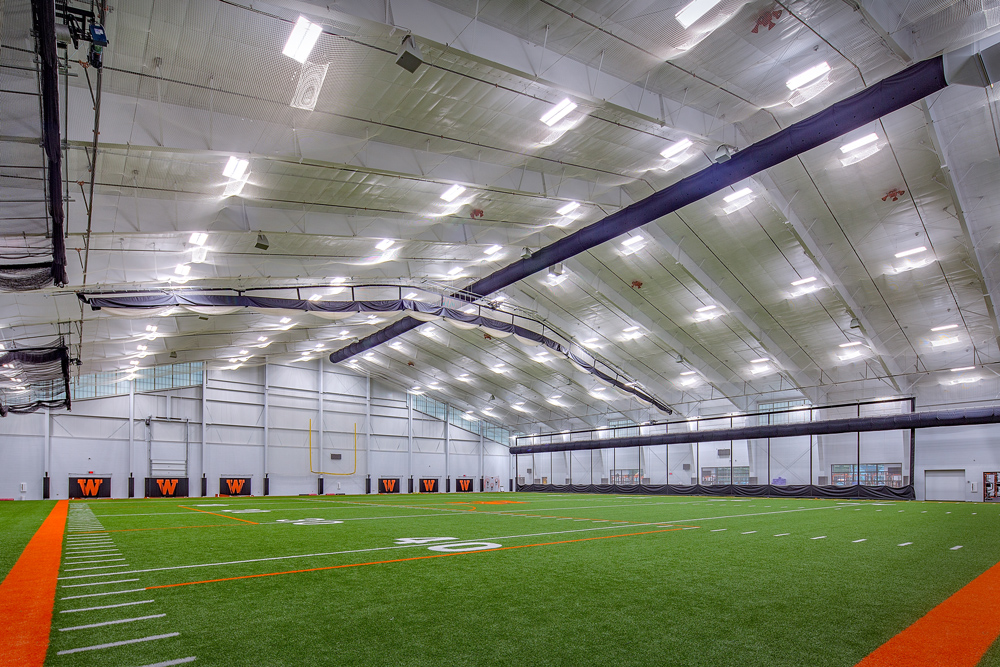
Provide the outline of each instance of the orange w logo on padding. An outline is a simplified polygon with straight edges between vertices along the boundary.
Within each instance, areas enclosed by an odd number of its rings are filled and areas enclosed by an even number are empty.
[[[85,479],[81,478],[77,480],[79,485],[80,485],[83,496],[97,496],[100,487],[104,479],[89,478]]]
[[[393,492],[396,480],[394,479],[386,479],[382,481],[387,492]]]
[[[157,479],[156,482],[162,495],[174,495],[178,482],[178,479]]]
[[[425,491],[429,492],[432,491],[435,485],[435,480],[426,479],[422,480]]]
[[[243,479],[227,479],[226,483],[231,494],[237,494],[241,493],[245,480]]]
[[[470,486],[471,480],[465,479],[458,480],[459,488],[463,491],[468,491]]]

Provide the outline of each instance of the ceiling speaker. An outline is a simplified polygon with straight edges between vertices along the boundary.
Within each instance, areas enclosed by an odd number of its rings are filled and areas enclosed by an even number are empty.
[[[306,62],[302,68],[295,93],[290,106],[310,111],[314,110],[328,70],[329,64],[320,65]]]
[[[404,37],[401,47],[397,54],[397,58],[396,63],[401,67],[411,73],[414,73],[419,66],[423,63],[422,53],[410,34]]]

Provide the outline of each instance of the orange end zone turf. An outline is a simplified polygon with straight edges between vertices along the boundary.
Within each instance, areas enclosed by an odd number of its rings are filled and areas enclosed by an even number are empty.
[[[68,512],[68,501],[60,500],[32,538],[11,570],[0,585],[0,618],[5,619],[0,629],[0,664],[34,667],[43,665],[47,650],[64,531]]]
[[[909,667],[913,665],[934,665],[938,667],[975,667],[1000,633],[1000,617],[990,612],[988,601],[993,600],[1000,587],[1000,562],[979,576],[859,662],[857,667]]]

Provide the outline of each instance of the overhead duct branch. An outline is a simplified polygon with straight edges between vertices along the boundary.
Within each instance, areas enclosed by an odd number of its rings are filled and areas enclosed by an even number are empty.
[[[816,147],[844,135],[944,88],[947,84],[943,55],[913,65],[828,108],[738,152],[729,160],[717,163],[598,221],[523,258],[466,287],[463,292],[484,296],[505,288],[533,274],[606,242]],[[330,355],[331,362],[338,363],[416,327],[421,323],[411,318],[405,318]]]
[[[1000,407],[986,407],[922,412],[883,416],[859,417],[789,424],[767,425],[661,434],[536,445],[515,446],[510,448],[510,454],[528,454],[569,451],[624,448],[631,447],[760,439],[862,432],[884,431],[1000,423]]]

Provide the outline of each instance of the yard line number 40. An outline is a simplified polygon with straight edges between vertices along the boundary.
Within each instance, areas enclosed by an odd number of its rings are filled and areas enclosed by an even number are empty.
[[[412,537],[408,538],[399,538],[395,540],[395,544],[403,546],[406,545],[416,545],[433,544],[427,548],[432,551],[449,553],[468,552],[501,548],[501,544],[490,542],[455,542],[459,538],[449,537]],[[433,543],[450,542],[449,544],[435,544]]]

